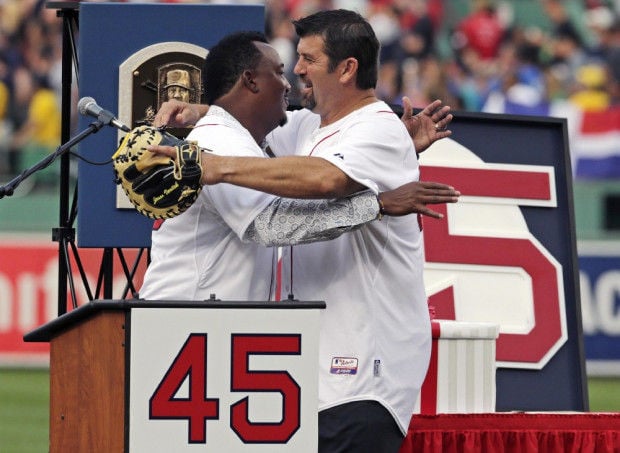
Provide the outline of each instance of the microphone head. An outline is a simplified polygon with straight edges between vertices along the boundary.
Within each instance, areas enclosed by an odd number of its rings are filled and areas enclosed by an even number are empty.
[[[84,97],[79,100],[79,101],[77,105],[78,110],[80,114],[85,115],[89,114],[88,113],[87,108],[90,104],[95,104],[96,106],[96,101],[91,97]]]

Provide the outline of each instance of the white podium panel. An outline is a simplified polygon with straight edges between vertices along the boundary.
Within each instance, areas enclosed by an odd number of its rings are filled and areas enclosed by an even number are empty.
[[[319,310],[210,308],[206,309],[134,308],[131,312],[129,360],[129,423],[128,444],[130,452],[291,452],[317,452],[318,350]]]
[[[498,324],[451,321],[434,319],[431,323],[433,339],[431,358],[428,371],[423,384],[414,413],[420,413],[424,415],[432,415],[442,413],[487,413],[496,411],[496,341],[499,334]]]

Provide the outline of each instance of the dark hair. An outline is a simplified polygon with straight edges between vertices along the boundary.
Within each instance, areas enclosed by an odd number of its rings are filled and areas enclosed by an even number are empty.
[[[211,104],[231,90],[243,72],[248,69],[255,69],[263,55],[254,43],[256,41],[267,43],[264,33],[252,31],[243,31],[228,35],[219,41],[209,52],[205,60],[202,74],[205,102]]]
[[[301,19],[292,22],[299,37],[319,35],[324,39],[324,50],[329,58],[329,72],[333,71],[338,63],[349,57],[356,58],[359,64],[356,82],[357,88],[362,89],[375,88],[377,84],[380,44],[370,24],[362,16],[355,12],[346,9],[321,11]]]

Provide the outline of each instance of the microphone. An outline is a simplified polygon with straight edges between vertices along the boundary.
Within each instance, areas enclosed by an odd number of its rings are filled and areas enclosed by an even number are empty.
[[[130,128],[122,123],[110,112],[104,109],[97,104],[94,98],[90,97],[84,97],[79,100],[77,107],[80,114],[90,116],[95,118],[102,123],[106,125],[110,125],[125,132],[129,132]]]

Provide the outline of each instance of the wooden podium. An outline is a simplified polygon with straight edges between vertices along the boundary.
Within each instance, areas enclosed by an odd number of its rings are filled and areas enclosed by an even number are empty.
[[[319,312],[326,305],[322,302],[284,301],[280,302],[172,301],[100,300],[86,304],[25,335],[24,340],[30,342],[50,342],[50,452],[85,451],[94,452],[245,451],[302,451],[315,452],[317,447],[318,339]]]

